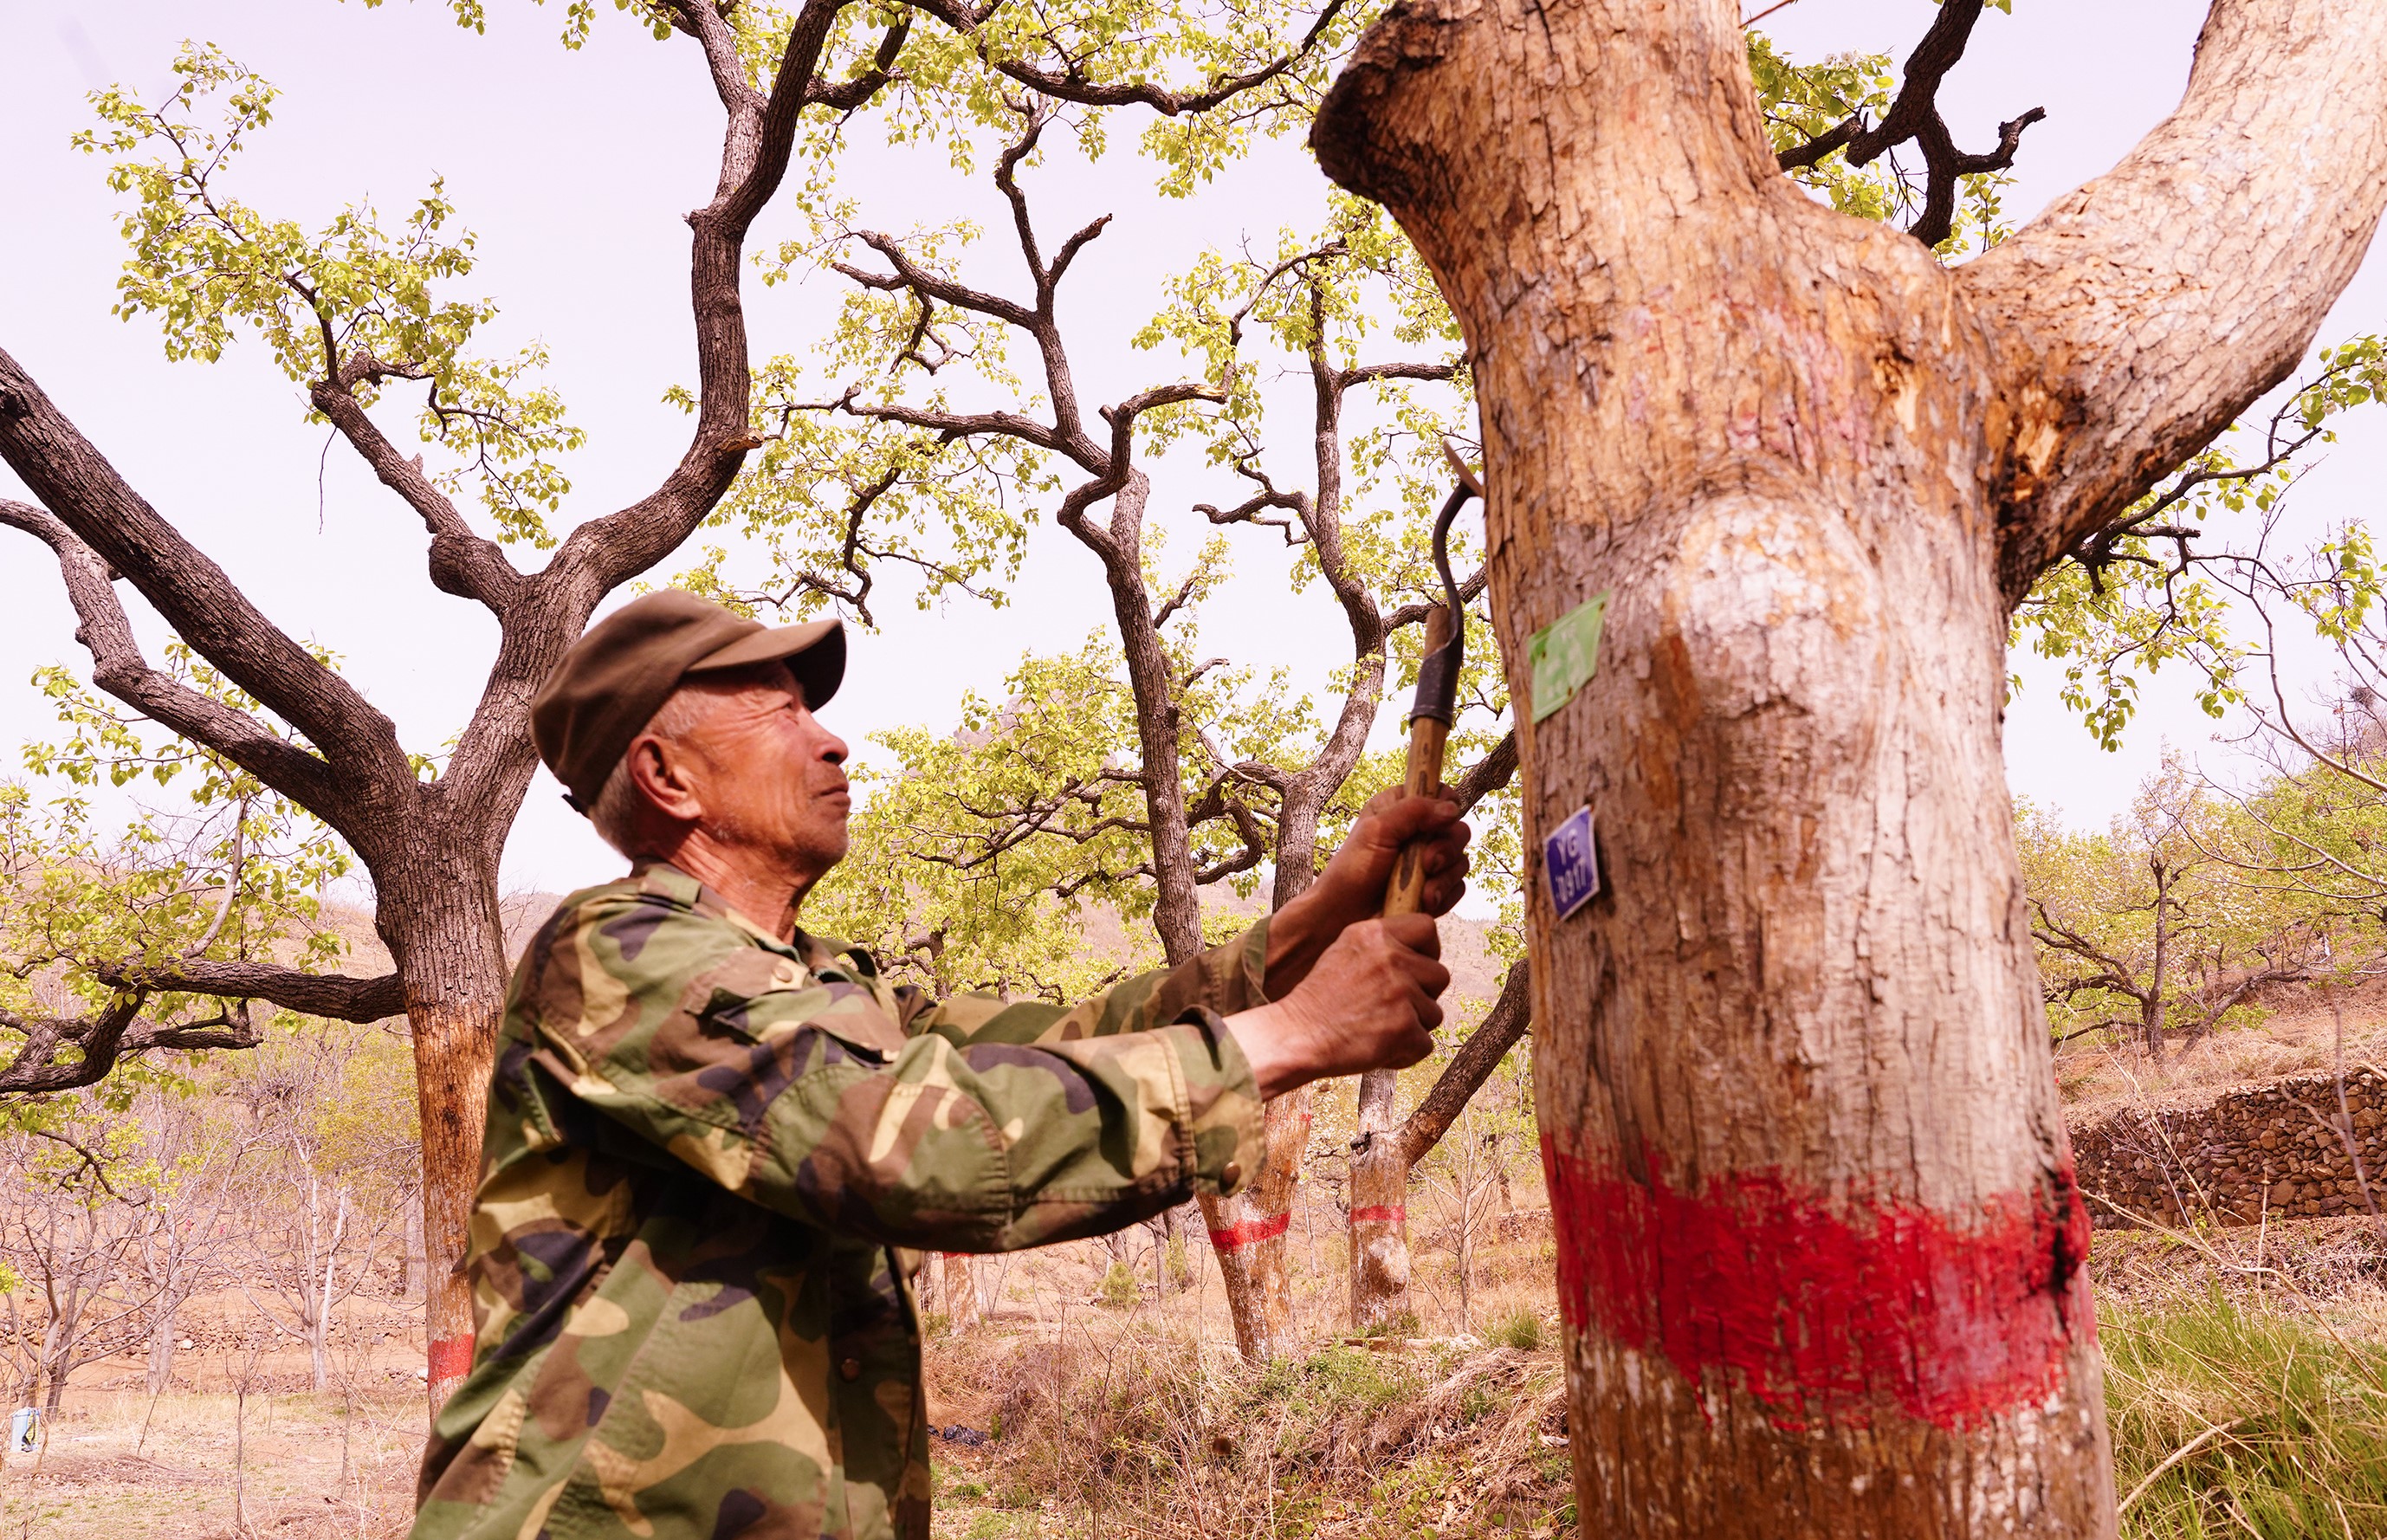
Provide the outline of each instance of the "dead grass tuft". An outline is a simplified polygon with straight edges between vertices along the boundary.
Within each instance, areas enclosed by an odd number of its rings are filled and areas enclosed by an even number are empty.
[[[1569,1508],[1562,1380],[1556,1355],[1456,1339],[1436,1343],[1329,1345],[1307,1357],[1250,1370],[1221,1348],[1141,1320],[1111,1324],[1093,1318],[1084,1329],[1000,1344],[954,1344],[941,1369],[956,1401],[979,1390],[996,1442],[979,1451],[941,1446],[940,1533],[974,1536],[1064,1532],[1150,1534],[1461,1535],[1554,1533]]]

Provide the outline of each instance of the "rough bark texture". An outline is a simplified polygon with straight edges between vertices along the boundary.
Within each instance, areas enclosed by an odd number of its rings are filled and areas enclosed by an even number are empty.
[[[1468,335],[1486,428],[1492,595],[1516,701],[1529,700],[1525,638],[1597,593],[1613,590],[1597,676],[1541,723],[1520,711],[1528,839],[1592,802],[1607,890],[1562,925],[1530,884],[1536,1082],[1568,1323],[1572,1434],[1584,1532],[1623,1535],[2110,1534],[2114,1505],[2084,1255],[2087,1227],[2057,1107],[1999,751],[2006,612],[2067,539],[2112,514],[2292,367],[2370,239],[2387,168],[2387,11],[2300,0],[2224,0],[2214,11],[2183,108],[2123,163],[1986,258],[1951,272],[1903,234],[1832,215],[1781,178],[1763,138],[1731,0],[1436,0],[1399,6],[1370,33],[1328,101],[1314,140],[1330,175],[1390,207],[1433,266]]]

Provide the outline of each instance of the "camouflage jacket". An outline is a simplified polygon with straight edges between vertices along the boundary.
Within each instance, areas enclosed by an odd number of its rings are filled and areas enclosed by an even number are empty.
[[[1206,1191],[1236,1189],[1257,1166],[1259,1107],[1248,1067],[1219,1016],[1260,1003],[1264,927],[1176,968],[1142,975],[1074,1009],[965,997],[937,1006],[884,984],[867,953],[802,934],[785,942],[729,911],[715,893],[669,865],[650,865],[620,881],[570,896],[531,943],[512,983],[489,1094],[485,1167],[468,1243],[477,1335],[474,1369],[436,1417],[419,1486],[418,1540],[791,1540],[817,1535],[928,1537],[929,1478],[917,1314],[904,1248],[995,1252],[1106,1232]]]

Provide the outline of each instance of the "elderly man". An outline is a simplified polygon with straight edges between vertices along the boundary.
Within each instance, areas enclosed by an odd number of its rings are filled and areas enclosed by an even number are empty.
[[[569,896],[527,949],[512,985],[488,1100],[485,1168],[468,1250],[478,1332],[474,1367],[435,1421],[414,1534],[428,1540],[699,1540],[902,1535],[926,1540],[930,1486],[911,1248],[996,1252],[1108,1232],[1204,1192],[1233,1193],[1257,1170],[1261,1102],[1314,1079],[1412,1063],[1426,1054],[1446,981],[1430,918],[1373,918],[1394,858],[1408,840],[1428,848],[1430,908],[1445,912],[1460,893],[1467,832],[1448,802],[1406,798],[1375,803],[1307,894],[1232,942],[1071,1008],[970,997],[936,1006],[885,983],[868,954],[797,928],[801,900],[847,852],[846,747],[815,717],[842,676],[845,637],[834,620],[771,630],[681,592],[638,600],[594,627],[568,653],[532,705],[539,752],[632,870],[625,878]]]

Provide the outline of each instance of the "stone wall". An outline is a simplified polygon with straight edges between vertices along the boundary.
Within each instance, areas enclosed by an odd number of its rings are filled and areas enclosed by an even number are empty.
[[[2321,1073],[2231,1092],[2199,1105],[2128,1107],[2073,1130],[2078,1178],[2098,1228],[2124,1228],[2142,1218],[2170,1226],[2196,1217],[2225,1224],[2254,1224],[2263,1218],[2310,1217],[2368,1213],[2362,1185],[2339,1129],[2336,1078]],[[2373,1198],[2387,1206],[2387,1072],[2367,1066],[2346,1072],[2345,1088],[2355,1139]]]

